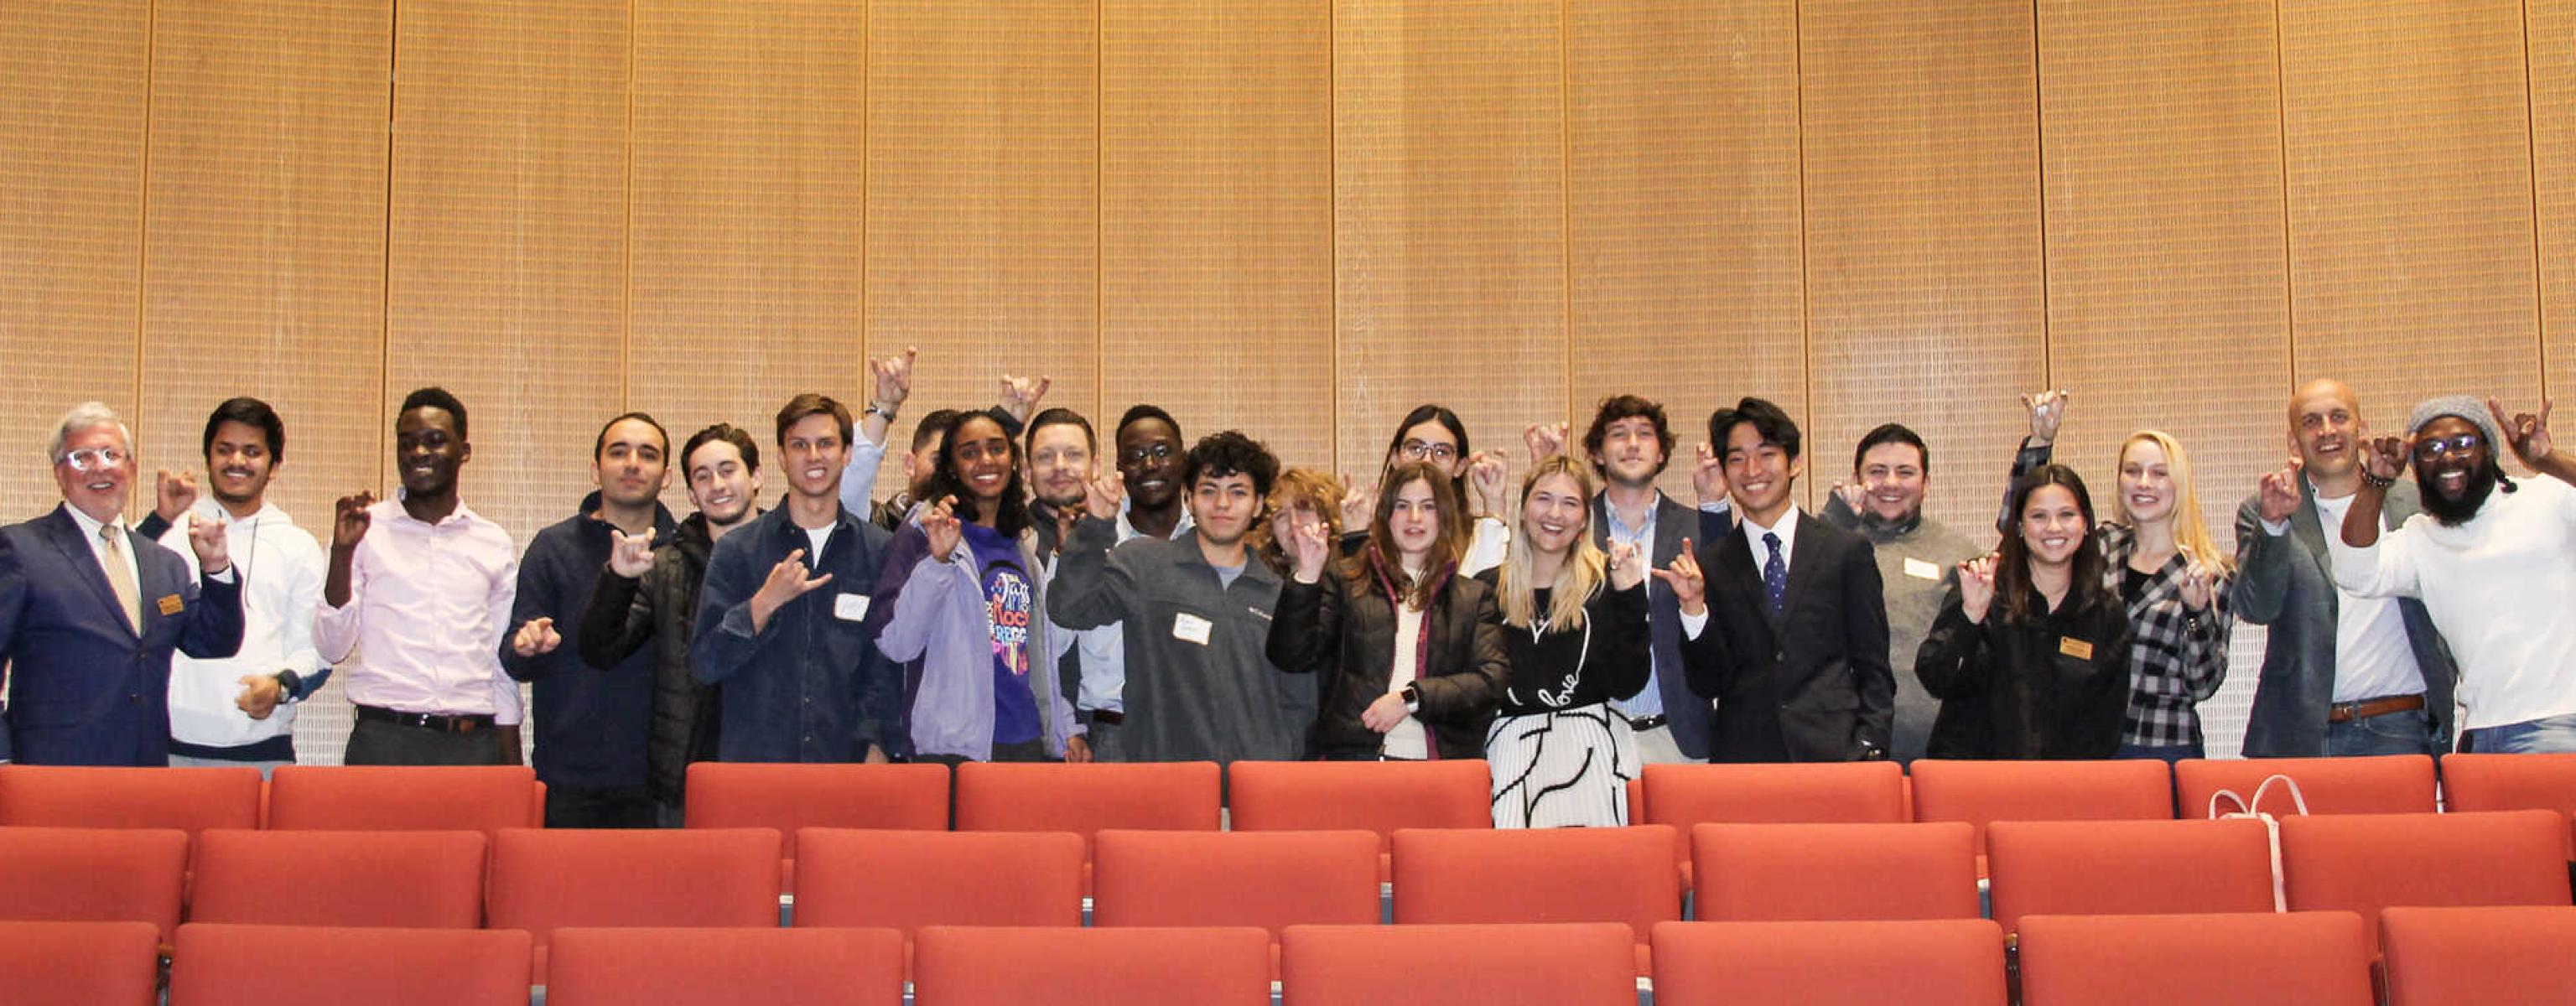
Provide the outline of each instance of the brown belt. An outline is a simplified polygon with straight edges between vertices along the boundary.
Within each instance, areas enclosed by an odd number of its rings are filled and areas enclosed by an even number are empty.
[[[2328,724],[2340,724],[2392,713],[2425,709],[2425,699],[2421,694],[2372,699],[2355,702],[2333,704],[2329,707]]]

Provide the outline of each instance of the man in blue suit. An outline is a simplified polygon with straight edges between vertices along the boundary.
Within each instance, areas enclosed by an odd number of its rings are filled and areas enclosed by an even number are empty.
[[[59,423],[48,450],[64,503],[42,518],[0,529],[0,657],[11,665],[6,709],[0,712],[0,763],[161,766],[168,764],[168,681],[173,650],[206,660],[234,656],[244,631],[240,592],[221,524],[192,516],[188,540],[206,574],[201,589],[181,557],[125,526],[122,513],[136,466],[129,432],[112,411],[95,402],[74,407]]]

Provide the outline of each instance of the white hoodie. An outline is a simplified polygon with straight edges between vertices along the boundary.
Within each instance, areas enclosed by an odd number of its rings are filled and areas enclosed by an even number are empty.
[[[237,680],[246,675],[271,676],[288,669],[309,680],[324,667],[312,639],[312,627],[326,572],[326,556],[316,540],[272,502],[248,518],[234,519],[214,500],[202,496],[189,513],[202,519],[227,521],[227,548],[242,589],[245,624],[241,646],[234,657],[208,660],[173,654],[168,709],[173,740],[204,747],[237,747],[291,733],[294,708],[282,702],[265,720],[254,720],[234,704],[245,687]],[[188,535],[188,515],[183,515],[159,540],[186,561],[192,576],[201,575]]]

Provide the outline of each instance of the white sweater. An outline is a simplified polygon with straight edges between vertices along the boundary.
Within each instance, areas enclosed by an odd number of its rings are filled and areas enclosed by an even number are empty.
[[[266,719],[254,720],[234,704],[245,687],[237,680],[244,675],[273,675],[289,668],[308,680],[324,666],[312,639],[312,626],[326,571],[326,558],[317,540],[272,503],[248,519],[233,520],[210,498],[200,498],[191,512],[210,520],[226,520],[227,550],[243,586],[244,636],[234,657],[203,660],[176,653],[171,662],[169,709],[172,739],[208,747],[240,747],[291,732],[295,708],[282,702]],[[192,577],[199,574],[194,552],[187,539],[188,515],[183,515],[160,539],[187,562]]]
[[[2455,527],[2442,526],[2428,514],[2418,514],[2367,549],[2344,545],[2338,528],[2326,528],[2336,584],[2345,592],[2364,597],[2419,597],[2458,660],[2458,695],[2466,713],[2463,728],[2487,728],[2576,713],[2576,488],[2549,476],[2517,481],[2517,493],[2494,492],[2470,521]]]

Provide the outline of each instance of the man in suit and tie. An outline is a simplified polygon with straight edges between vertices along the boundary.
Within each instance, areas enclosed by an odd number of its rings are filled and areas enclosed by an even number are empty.
[[[2261,673],[2242,748],[2248,758],[2432,753],[2450,748],[2456,666],[2420,599],[2362,598],[2341,592],[2335,585],[2328,537],[2337,534],[2361,484],[2360,456],[2368,440],[2355,394],[2341,382],[2323,378],[2301,387],[2288,405],[2291,466],[2262,476],[2257,492],[2240,506],[2236,523],[2240,572],[2230,596],[2239,618],[2269,627]],[[2416,485],[2401,480],[2388,488],[2381,516],[2382,531],[2396,528],[2421,509]]]
[[[136,467],[129,431],[111,410],[94,401],[72,408],[58,425],[47,450],[64,503],[42,518],[0,529],[0,658],[11,666],[6,710],[0,714],[0,760],[37,764],[162,766],[168,764],[168,690],[173,650],[202,659],[231,657],[240,645],[244,625],[238,580],[230,561],[222,524],[192,514],[188,540],[205,574],[202,589],[182,558],[127,527],[122,515]]]
[[[1662,404],[1624,393],[1602,401],[1581,444],[1605,487],[1593,502],[1593,540],[1606,552],[1613,542],[1628,544],[1647,556],[1653,567],[1668,566],[1682,551],[1699,520],[1697,510],[1666,497],[1655,484],[1668,465],[1674,441]],[[1646,763],[1701,762],[1710,758],[1711,702],[1692,693],[1682,672],[1680,617],[1672,589],[1661,581],[1650,584],[1648,625],[1652,640],[1649,684],[1634,697],[1612,704],[1631,721],[1641,759]]]
[[[1803,472],[1799,429],[1774,402],[1748,397],[1710,419],[1710,439],[1718,448],[1737,519],[1735,529],[1675,560],[1657,576],[1673,589],[1680,617],[1684,669],[1693,692],[1717,701],[1711,761],[1740,762],[1880,760],[1888,757],[1894,692],[1881,578],[1868,539],[1802,514],[1790,498],[1795,481]]]

